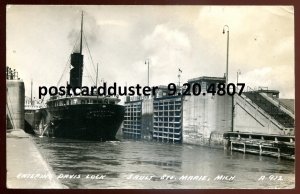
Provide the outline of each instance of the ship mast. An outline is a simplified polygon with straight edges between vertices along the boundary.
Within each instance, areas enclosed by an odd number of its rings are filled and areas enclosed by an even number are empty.
[[[83,27],[83,12],[82,10],[82,14],[81,17],[82,15],[81,20],[81,31],[80,44],[80,54],[82,54],[82,41]]]

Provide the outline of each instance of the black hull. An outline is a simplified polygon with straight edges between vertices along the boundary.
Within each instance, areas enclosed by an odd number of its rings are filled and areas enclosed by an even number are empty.
[[[99,141],[116,140],[115,136],[123,120],[125,110],[123,106],[110,104],[79,104],[77,105],[61,106],[49,108],[45,109],[48,119],[44,119],[49,126],[45,134],[47,134],[52,137],[72,139],[93,140]]]

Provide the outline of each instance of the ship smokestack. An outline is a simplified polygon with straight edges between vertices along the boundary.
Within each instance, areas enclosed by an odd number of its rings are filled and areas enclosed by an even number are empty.
[[[82,82],[83,66],[83,62],[82,47],[82,43],[83,25],[83,13],[82,11],[81,20],[81,26],[80,43],[80,52],[75,52],[71,54],[71,65],[72,67],[70,71],[70,85],[72,88],[77,87],[81,88],[82,86]]]

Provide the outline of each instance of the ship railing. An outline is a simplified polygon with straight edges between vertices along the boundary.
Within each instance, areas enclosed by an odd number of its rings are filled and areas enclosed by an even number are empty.
[[[76,96],[56,96],[52,97],[47,101],[59,101],[65,99],[87,99],[98,100],[96,99],[101,100],[107,100],[115,102],[120,101],[118,98],[109,96],[87,96],[80,95]],[[90,104],[94,104],[92,103],[87,103]],[[76,103],[74,104],[79,104],[77,103]]]

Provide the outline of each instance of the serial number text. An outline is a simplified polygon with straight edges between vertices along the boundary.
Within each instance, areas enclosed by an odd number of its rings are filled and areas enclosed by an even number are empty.
[[[180,89],[177,85],[173,83],[169,83],[171,84],[168,84],[168,94],[169,96],[180,95],[184,95],[188,96],[189,95],[193,95],[197,96],[201,95],[205,96],[207,94],[217,95],[222,96],[227,94],[228,95],[232,96],[236,94],[241,95],[244,89],[245,85],[245,83],[239,83],[235,84],[233,83],[229,83],[226,85],[225,83],[221,83],[215,84],[217,83],[212,83],[208,85],[201,86],[201,84],[197,83],[184,83],[181,90]]]

